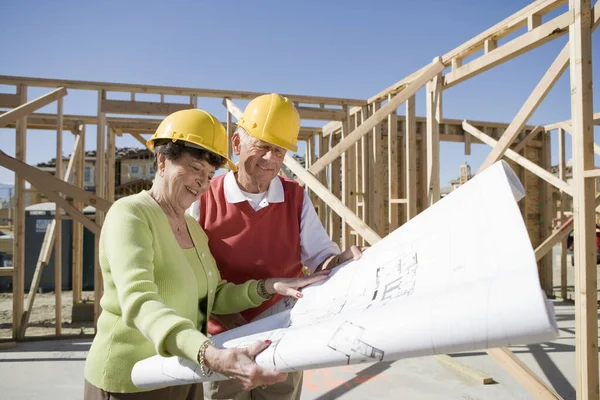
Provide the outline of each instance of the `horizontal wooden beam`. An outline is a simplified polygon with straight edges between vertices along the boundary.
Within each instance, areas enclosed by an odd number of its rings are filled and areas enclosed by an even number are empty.
[[[537,28],[520,36],[501,46],[446,74],[443,79],[445,89],[449,88],[465,80],[475,76],[496,66],[512,59],[523,53],[531,50],[559,37],[568,33],[568,27],[574,20],[573,12],[567,11],[567,12],[552,20],[543,24]]]
[[[321,120],[328,121],[333,120],[340,121],[346,118],[347,113],[344,110],[340,109],[312,108],[313,107],[296,107],[301,118],[301,119],[316,120]]]
[[[63,86],[51,92],[18,107],[10,111],[5,113],[0,116],[0,128],[2,128],[17,120],[30,114],[34,111],[57,100],[58,99],[63,97],[67,94],[67,90]]]
[[[12,267],[0,267],[0,276],[12,276],[14,273],[15,269]]]
[[[564,120],[566,121],[561,121],[550,124],[548,124],[544,126],[544,130],[548,132],[549,131],[554,130],[559,128],[563,128],[562,124],[571,124],[571,120]],[[596,125],[600,125],[600,112],[596,112],[598,113],[594,113],[593,117],[595,126]]]
[[[120,114],[147,115],[157,115],[166,116],[178,111],[195,108],[192,104],[165,103],[157,102],[128,101],[118,100],[110,100],[106,99],[102,101],[101,107],[101,111],[105,113]]]
[[[444,66],[440,60],[436,59],[431,64],[420,76],[413,81],[402,91],[392,98],[384,105],[349,134],[339,143],[327,152],[312,165],[309,170],[311,174],[315,175],[323,170],[328,165],[340,156],[362,137],[371,132],[373,128],[384,120],[389,114],[393,112],[403,103],[443,70]]]
[[[564,192],[572,196],[572,191],[571,186],[536,164],[510,149],[505,152],[506,157],[512,160],[536,175],[540,178],[553,185]],[[477,129],[466,121],[463,121],[463,129],[478,139],[492,147],[496,146],[497,141]]]
[[[165,86],[130,84],[89,81],[54,79],[38,78],[0,75],[0,84],[11,85],[23,84],[28,86],[37,87],[63,87],[73,89],[115,92],[137,93],[190,96],[195,95],[199,97],[218,98],[226,98],[250,100],[267,92],[239,91]],[[295,102],[310,104],[344,105],[355,106],[362,106],[368,103],[364,100],[358,99],[301,95],[295,94],[284,94],[280,94]]]
[[[12,94],[0,93],[0,108],[15,108],[21,105],[20,100],[20,96],[17,94]]]
[[[572,127],[570,121],[566,122],[558,123],[558,127],[562,129],[570,135],[572,135]],[[600,155],[600,145],[599,145],[594,142],[594,150],[595,154]]]

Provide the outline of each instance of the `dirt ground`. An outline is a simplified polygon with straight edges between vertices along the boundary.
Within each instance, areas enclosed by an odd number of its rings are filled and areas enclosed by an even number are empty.
[[[32,313],[26,333],[26,337],[43,336],[55,336],[55,296],[53,292],[48,293],[38,293],[35,298]],[[62,294],[62,335],[94,334],[93,323],[71,323],[73,301],[71,291],[64,291]],[[12,338],[12,324],[13,312],[12,293],[0,293],[0,339]],[[85,301],[93,301],[93,292],[83,292],[82,299]]]

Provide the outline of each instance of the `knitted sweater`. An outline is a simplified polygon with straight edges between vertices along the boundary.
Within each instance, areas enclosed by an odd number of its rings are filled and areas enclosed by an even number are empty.
[[[97,332],[86,361],[85,376],[90,383],[106,391],[122,393],[141,392],[131,381],[131,371],[136,362],[157,354],[167,357],[178,356],[195,362],[199,348],[206,339],[206,323],[211,312],[222,314],[235,313],[261,304],[265,300],[257,294],[257,281],[248,281],[238,286],[221,280],[215,261],[210,252],[206,234],[194,219],[186,215],[187,226],[194,244],[197,264],[188,262],[195,257],[181,248],[169,226],[167,216],[147,191],[116,201],[108,212],[101,232],[99,256],[104,282],[104,294],[100,303],[102,311],[97,323]]]

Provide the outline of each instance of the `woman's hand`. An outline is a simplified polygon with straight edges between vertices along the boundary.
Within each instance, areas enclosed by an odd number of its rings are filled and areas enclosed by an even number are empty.
[[[362,253],[369,247],[360,247],[352,245],[340,254],[333,256],[331,256],[322,263],[317,267],[317,271],[327,271],[331,270],[341,264],[342,264],[351,259],[355,261],[359,260],[362,256]]]
[[[218,349],[212,346],[207,346],[204,356],[206,366],[215,372],[235,380],[240,383],[244,390],[250,390],[259,386],[270,385],[283,381],[287,378],[287,373],[283,373],[265,369],[257,365],[254,358],[272,343],[269,341],[258,341],[246,348]]]
[[[329,275],[329,271],[323,271],[300,278],[270,278],[265,280],[265,288],[269,294],[278,294],[286,296],[301,298],[302,294],[297,290],[304,287],[319,281],[327,279]]]

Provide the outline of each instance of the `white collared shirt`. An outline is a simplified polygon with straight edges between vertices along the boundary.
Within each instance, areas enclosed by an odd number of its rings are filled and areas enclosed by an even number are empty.
[[[328,257],[332,255],[339,254],[340,250],[336,243],[331,240],[322,225],[305,190],[301,216],[300,231],[301,263],[313,271]],[[255,211],[267,207],[271,203],[280,203],[285,201],[283,186],[278,176],[270,182],[267,192],[256,194],[244,192],[240,189],[235,178],[234,173],[230,171],[226,174],[223,184],[226,201],[230,203],[236,203],[248,201]],[[198,221],[200,213],[199,199],[186,212]]]

